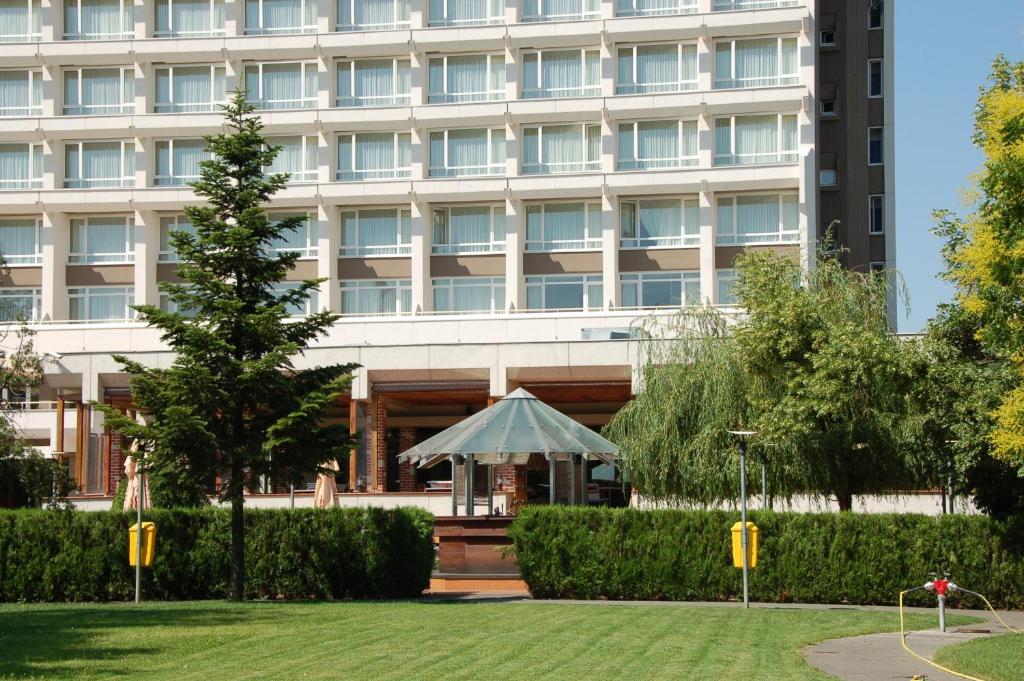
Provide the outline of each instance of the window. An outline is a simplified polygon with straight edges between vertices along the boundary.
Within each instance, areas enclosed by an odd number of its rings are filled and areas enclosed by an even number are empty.
[[[318,140],[316,135],[295,135],[291,136],[267,137],[269,145],[281,147],[272,165],[266,167],[266,175],[282,173],[289,173],[289,183],[317,182],[319,173]]]
[[[304,299],[296,302],[286,303],[286,311],[290,317],[305,317],[316,313],[319,309],[319,292],[317,288],[313,288],[307,291]],[[274,285],[274,293],[279,297],[297,290],[301,284],[298,282],[284,282]]]
[[[64,0],[64,40],[110,40],[134,38],[134,9],[132,0]]]
[[[642,121],[620,124],[618,138],[618,156],[617,169],[621,171],[666,168],[675,168],[698,165],[698,134],[696,121],[666,120],[668,121]]]
[[[5,266],[20,265],[36,265],[42,263],[42,221],[37,218],[0,218],[0,252]]]
[[[376,316],[407,314],[411,312],[411,280],[342,280],[341,285],[341,302],[343,315]]]
[[[879,127],[870,127],[868,130],[868,165],[882,165],[884,162],[883,147],[883,128]]]
[[[884,195],[879,194],[869,196],[869,234],[884,234],[884,230],[885,220]]]
[[[722,89],[761,87],[772,87],[799,84],[797,39],[793,37],[780,37],[720,42],[715,43],[715,89]]]
[[[502,312],[505,308],[505,277],[454,277],[456,278],[433,279],[433,305],[436,312],[468,313],[477,312]]]
[[[596,19],[600,17],[600,0],[523,0],[521,22],[577,21],[581,20]]]
[[[279,223],[288,218],[301,218],[299,225],[294,229],[283,232],[280,238],[273,240],[270,247],[270,255],[275,256],[287,253],[296,253],[300,259],[316,258],[318,253],[318,222],[312,212],[303,211],[297,212],[291,211],[289,212],[274,212],[268,213],[268,219],[273,223]]]
[[[70,221],[71,233],[69,264],[96,264],[129,263],[134,262],[134,226],[132,218],[127,216],[91,216],[84,218],[75,218]]]
[[[803,4],[802,0],[713,0],[713,11],[736,11],[795,7]]]
[[[176,66],[156,67],[155,72],[155,98],[154,109],[155,113],[186,112],[209,112],[217,110],[218,105],[226,101],[225,86],[225,67],[215,65],[202,65],[200,66]]]
[[[42,188],[43,180],[43,147],[41,143],[13,142],[9,143],[0,143],[0,189],[33,189]]]
[[[411,211],[407,209],[391,208],[368,208],[366,209],[344,210],[341,215],[341,229],[342,243],[339,256],[346,257],[378,256],[387,255],[411,255]]]
[[[836,103],[834,99],[822,99],[820,102],[820,112],[822,116],[833,116],[837,115]]]
[[[3,0],[0,4],[0,14],[4,18],[0,22],[0,43],[12,43],[37,42],[41,40],[41,0]]]
[[[837,171],[836,169],[821,169],[819,175],[819,184],[823,187],[832,187],[837,186],[838,182]]]
[[[289,63],[264,63],[245,66],[245,85],[250,102],[259,110],[316,108],[318,101],[318,79],[316,62],[293,62]]]
[[[720,305],[735,305],[737,301],[734,291],[734,286],[736,279],[735,271],[731,269],[725,269],[716,271],[717,297],[717,303]]]
[[[338,23],[335,30],[342,31],[370,31],[408,29],[410,25],[411,0],[338,0],[337,11]]]
[[[429,0],[428,25],[432,27],[439,26],[463,26],[497,24],[505,24],[504,0]]]
[[[881,59],[868,60],[868,94],[869,98],[883,97],[883,74],[882,67],[883,63]]]
[[[133,141],[69,142],[65,144],[65,187],[79,189],[133,187],[135,183],[135,146]]]
[[[134,67],[114,67],[112,68],[93,68],[64,70],[64,115],[103,115],[133,113],[135,104],[134,81]]]
[[[134,303],[134,288],[121,286],[98,286],[86,288],[68,288],[70,320],[75,321],[127,321],[132,319],[136,313],[130,308]]]
[[[836,34],[835,30],[824,30],[820,32],[819,39],[819,45],[822,47],[834,47],[836,44]]]
[[[156,5],[154,37],[199,37],[223,35],[225,31],[224,0],[157,0]]]
[[[337,95],[336,106],[343,107],[403,106],[410,104],[411,80],[410,61],[406,59],[367,59],[354,61],[342,61],[337,63]]]
[[[505,63],[503,54],[483,54],[479,55],[467,55],[430,57],[428,64],[428,103],[446,103],[497,100],[505,100]]]
[[[621,299],[622,307],[628,309],[646,309],[671,307],[676,308],[685,305],[698,305],[700,301],[700,273],[692,271],[680,272],[649,272],[620,275]]]
[[[886,263],[882,261],[873,261],[869,263],[869,272],[873,274],[879,274],[884,273],[886,267]]]
[[[603,308],[603,286],[601,274],[526,276],[527,309],[531,311],[575,310],[594,310]]]
[[[717,118],[715,122],[715,165],[741,165],[797,162],[799,155],[798,146],[797,119],[796,115],[778,114],[780,115],[758,115]]]
[[[697,13],[698,9],[698,0],[616,0],[616,17],[672,15]]]
[[[868,29],[879,29],[883,28],[884,9],[883,0],[870,0],[868,16]]]
[[[27,288],[0,288],[0,322],[38,321],[42,317],[41,310],[41,289]]]
[[[210,157],[206,149],[206,142],[201,139],[179,139],[155,142],[156,160],[156,171],[154,177],[154,186],[182,186],[199,179],[200,173],[200,163]]]
[[[316,33],[318,29],[317,22],[317,0],[245,0],[245,34],[252,35],[299,33]]]
[[[158,262],[177,262],[179,258],[176,252],[171,236],[175,232],[180,231],[195,235],[197,231],[186,215],[176,215],[174,216],[164,216],[160,218],[160,248],[158,256]]]
[[[657,198],[649,199],[623,200],[619,205],[620,227],[620,248],[676,247],[699,245],[700,227],[700,214],[698,199]]]
[[[432,253],[437,254],[461,254],[503,252],[505,248],[505,212],[504,205],[465,205],[434,208],[432,212]]]
[[[698,87],[696,46],[692,44],[650,44],[619,48],[617,52],[617,73],[616,94],[623,95],[694,90]]]
[[[450,130],[431,132],[429,139],[429,161],[428,176],[433,177],[456,177],[486,175],[504,175],[506,171],[506,150],[505,129],[486,129]]]
[[[730,197],[717,197],[717,245],[747,245],[751,244],[796,242],[799,237],[800,224],[798,194],[764,194],[763,195],[741,194]]]
[[[411,176],[411,133],[387,133],[366,133],[344,134],[339,136],[337,180],[342,181],[350,181],[407,178]]]
[[[42,114],[42,78],[41,71],[33,70],[2,70],[0,74],[0,116],[37,116]]]
[[[527,226],[526,251],[580,250],[601,248],[602,239],[602,211],[600,202],[554,202],[552,203],[531,204],[527,206]]]
[[[521,57],[523,66],[522,95],[523,99],[592,96],[600,95],[600,50],[575,50],[524,52]]]
[[[557,124],[523,128],[523,156],[521,172],[525,175],[600,171],[601,132],[600,125],[592,124]]]

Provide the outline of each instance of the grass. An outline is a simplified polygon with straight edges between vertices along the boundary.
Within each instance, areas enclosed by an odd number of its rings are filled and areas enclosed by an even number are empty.
[[[991,681],[1019,681],[1024,674],[1024,634],[1005,634],[975,640],[940,649],[936,655],[937,662],[954,670]]]
[[[272,603],[233,604],[213,602],[83,605],[0,605],[0,678],[91,679],[144,678],[150,681],[189,679],[443,679],[447,680],[632,679],[827,679],[804,663],[798,649],[817,640],[898,629],[895,614],[846,610],[740,609],[734,607],[513,603],[424,602]],[[912,614],[907,623],[916,629],[934,626],[934,618]]]

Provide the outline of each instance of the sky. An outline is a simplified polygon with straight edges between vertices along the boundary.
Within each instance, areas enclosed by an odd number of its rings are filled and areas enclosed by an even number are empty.
[[[902,305],[897,327],[902,332],[915,332],[923,329],[938,303],[950,300],[954,290],[936,275],[944,268],[939,253],[941,242],[929,234],[932,210],[942,208],[962,211],[961,191],[967,184],[969,176],[981,166],[981,153],[971,143],[972,115],[978,91],[988,75],[993,58],[1001,52],[1014,61],[1024,60],[1024,0],[977,0],[968,4],[961,0],[897,0],[895,5],[896,181],[896,264],[909,288],[909,309]]]

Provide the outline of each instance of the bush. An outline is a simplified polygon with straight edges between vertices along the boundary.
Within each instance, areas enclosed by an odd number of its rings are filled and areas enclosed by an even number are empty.
[[[948,570],[955,582],[987,596],[997,607],[1024,608],[1024,558],[1020,534],[987,517],[961,515],[932,517],[918,515],[802,514],[759,511],[749,514],[760,530],[759,562],[750,579],[751,598],[758,601],[869,604],[895,605],[900,590],[925,583],[932,571]],[[535,597],[554,598],[722,601],[742,597],[741,571],[731,567],[731,527],[739,518],[736,512],[531,507],[523,510],[510,529],[521,574]],[[934,596],[919,592],[908,599],[911,604],[934,605]],[[970,606],[983,607],[972,598],[964,597]]]
[[[433,562],[432,516],[417,509],[337,509],[329,510],[246,510],[246,595],[250,598],[393,598],[418,596],[428,585]],[[0,512],[0,601],[56,602],[129,600],[134,594],[134,569],[128,566],[128,527],[136,522],[134,513],[21,510]],[[144,517],[158,526],[154,568],[142,570],[143,597],[150,600],[221,599],[229,593],[230,555],[230,512],[226,509],[147,510]]]

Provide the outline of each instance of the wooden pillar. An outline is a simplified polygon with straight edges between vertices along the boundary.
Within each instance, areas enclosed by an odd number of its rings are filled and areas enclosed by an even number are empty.
[[[348,492],[356,492],[357,470],[358,444],[354,443],[349,453],[348,468]],[[349,434],[354,435],[357,431],[357,410],[358,406],[356,400],[349,400]]]
[[[84,493],[85,487],[83,478],[84,464],[84,458],[87,440],[86,433],[86,406],[80,401],[76,403],[76,421],[75,482],[79,489],[79,493]]]
[[[104,477],[103,484],[103,490],[106,495],[110,495],[114,492],[111,489],[111,464],[112,458],[111,454],[112,444],[112,430],[107,426],[104,433],[103,462]]]
[[[65,434],[64,419],[65,403],[62,395],[58,395],[56,407],[56,416],[57,420],[56,427],[56,441],[55,452],[59,454],[63,455],[64,451],[64,443]]]

